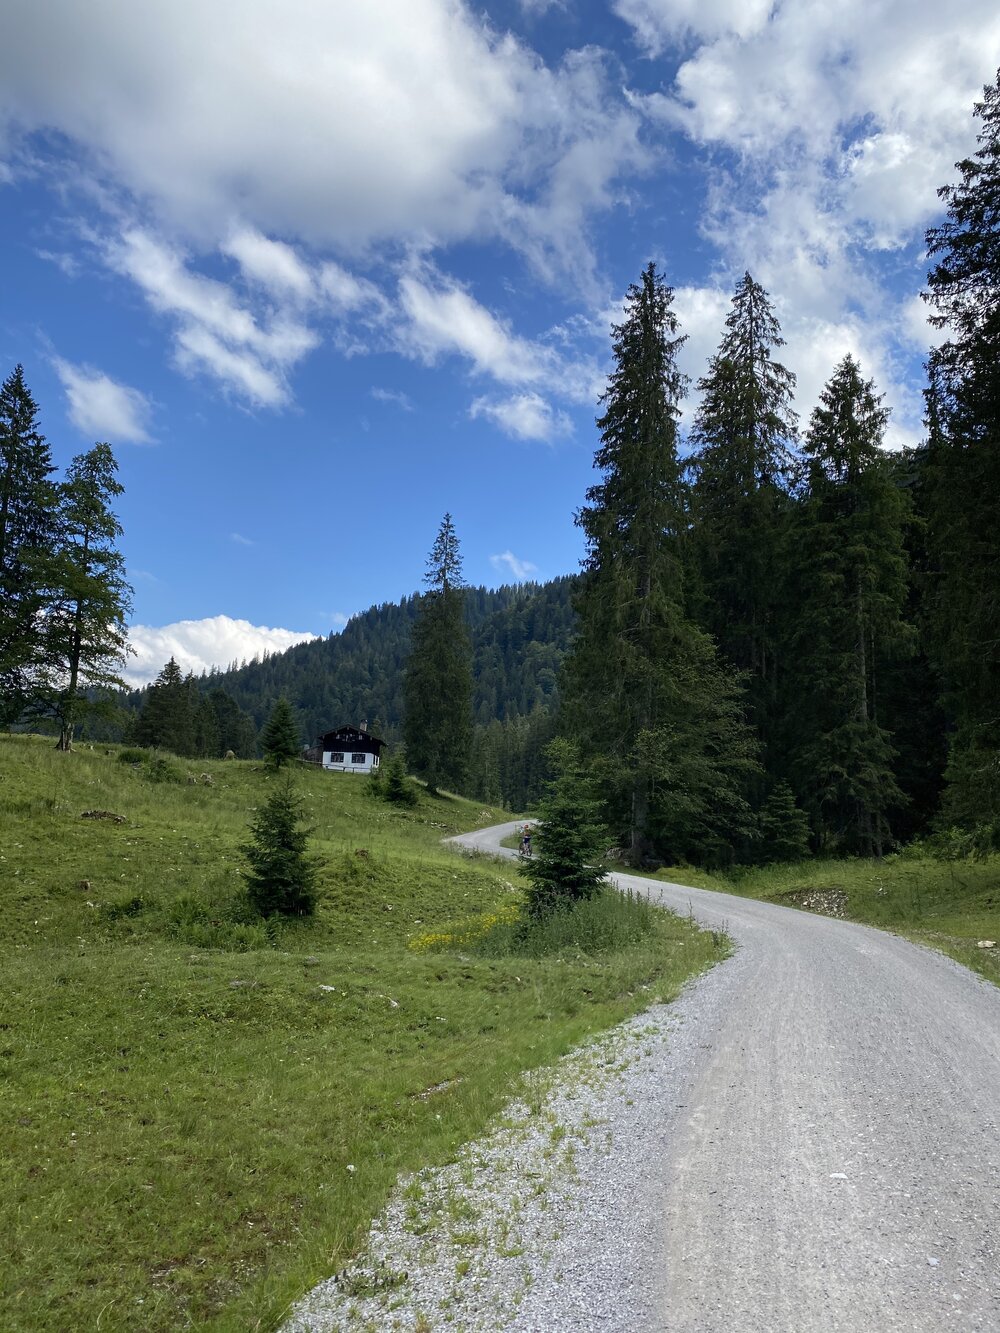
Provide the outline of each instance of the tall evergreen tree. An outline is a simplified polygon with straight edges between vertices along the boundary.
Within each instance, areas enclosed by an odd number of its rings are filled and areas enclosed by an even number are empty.
[[[927,232],[927,249],[934,262],[925,296],[932,308],[930,322],[946,332],[946,339],[929,357],[928,425],[929,435],[923,490],[931,551],[930,606],[931,650],[941,670],[952,727],[944,813],[950,820],[969,826],[991,824],[1000,830],[1000,537],[996,498],[1000,491],[1000,189],[1000,72],[973,109],[981,124],[975,154],[957,163],[959,181],[938,190],[947,207],[947,221]]]
[[[117,466],[109,444],[101,443],[73,459],[59,493],[59,544],[49,564],[53,599],[46,611],[44,642],[46,684],[42,696],[45,707],[60,721],[59,750],[71,750],[77,721],[84,711],[101,705],[86,691],[124,690],[125,684],[118,672],[128,653],[126,618],[131,610],[131,590],[124,576],[124,560],[115,543],[123,531],[110,503],[124,490],[116,478]]]
[[[56,488],[50,478],[53,470],[49,448],[38,427],[38,408],[24,380],[23,368],[18,364],[0,388],[0,722],[11,723],[23,712],[44,660],[44,610],[51,597],[46,583],[48,557],[57,540]]]
[[[790,505],[788,491],[796,432],[796,415],[791,407],[796,377],[772,356],[785,343],[766,291],[746,272],[736,287],[722,342],[698,388],[703,394],[691,436],[694,445],[692,502],[695,564],[698,572],[698,620],[715,638],[726,658],[747,675],[753,719],[765,744],[771,740],[780,651],[776,615],[782,599],[782,533]]]
[[[283,764],[299,757],[301,753],[301,736],[299,726],[287,697],[282,695],[276,701],[266,724],[261,733],[260,742],[265,759],[276,768],[280,768]]]
[[[642,861],[654,850],[671,856],[703,851],[727,826],[745,820],[748,811],[738,788],[752,762],[750,738],[739,714],[739,686],[721,670],[711,640],[685,617],[681,543],[687,522],[685,490],[677,453],[677,420],[685,383],[675,361],[682,342],[672,305],[673,295],[651,263],[627,293],[624,322],[614,328],[614,363],[598,424],[602,442],[594,458],[603,480],[589,489],[577,522],[584,530],[588,549],[579,601],[580,635],[565,667],[564,686],[568,722],[608,797],[611,821],[625,833],[633,861]]]
[[[191,756],[196,755],[195,712],[196,694],[191,677],[186,678],[172,656],[159,674],[145,697],[144,705],[135,725],[133,738],[138,745],[164,748],[178,755]]]
[[[871,381],[863,380],[857,363],[848,355],[836,368],[813,413],[805,446],[808,479],[791,539],[798,573],[789,611],[795,669],[786,682],[786,713],[790,728],[791,774],[797,794],[810,815],[819,846],[868,856],[881,854],[889,833],[888,813],[904,799],[894,777],[892,739],[878,721],[878,669],[887,654],[906,651],[911,635],[903,617],[907,588],[903,542],[906,502],[881,447],[889,414]]]
[[[469,761],[472,719],[472,644],[464,616],[465,589],[459,543],[451,516],[446,512],[429,557],[424,581],[428,588],[421,600],[412,632],[411,651],[405,674],[403,735],[410,769],[423,779],[433,794],[441,784],[461,790]]]

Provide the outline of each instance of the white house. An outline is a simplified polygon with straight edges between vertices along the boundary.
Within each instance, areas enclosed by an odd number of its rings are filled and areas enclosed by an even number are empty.
[[[367,732],[367,723],[361,723],[359,727],[343,726],[324,734],[320,739],[318,748],[322,751],[322,765],[325,770],[363,774],[368,773],[379,766],[381,753],[385,743]]]

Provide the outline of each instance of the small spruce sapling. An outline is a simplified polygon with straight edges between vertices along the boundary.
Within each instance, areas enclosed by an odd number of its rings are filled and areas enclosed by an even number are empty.
[[[290,778],[286,777],[260,809],[250,825],[251,841],[241,848],[249,864],[244,876],[251,905],[263,916],[308,916],[314,912],[316,901],[316,867],[305,852],[310,830],[300,825],[302,801],[295,791]]]
[[[552,742],[545,753],[555,774],[538,806],[539,824],[538,851],[523,867],[529,882],[527,904],[530,915],[538,919],[592,896],[600,891],[606,880],[606,872],[601,863],[602,853],[607,843],[607,832],[600,818],[600,805],[594,794],[591,781],[583,769],[577,747],[562,739]]]
[[[401,751],[397,751],[388,762],[386,773],[384,799],[391,803],[409,806],[415,805],[417,800],[416,792],[406,773],[405,759]]]

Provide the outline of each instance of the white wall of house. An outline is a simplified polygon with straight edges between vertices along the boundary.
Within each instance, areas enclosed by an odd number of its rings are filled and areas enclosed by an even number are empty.
[[[379,757],[369,752],[331,751],[323,751],[322,764],[324,769],[335,771],[363,774],[369,773],[379,765]]]

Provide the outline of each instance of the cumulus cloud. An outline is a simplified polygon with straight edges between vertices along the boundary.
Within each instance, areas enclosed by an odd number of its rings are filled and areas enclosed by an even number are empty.
[[[564,412],[553,409],[547,401],[535,392],[525,392],[502,399],[479,397],[470,405],[469,414],[472,419],[483,418],[489,419],[505,433],[517,439],[549,442],[572,433],[572,423]]]
[[[151,0],[138,7],[53,0],[42,9],[26,0],[7,5],[0,68],[6,116],[20,130],[56,131],[87,150],[92,170],[149,205],[161,223],[210,246],[231,233],[233,217],[242,220],[229,242],[262,281],[298,282],[287,256],[268,250],[255,237],[281,237],[357,255],[380,243],[425,238],[434,244],[501,234],[552,264],[568,246],[572,264],[585,248],[585,214],[614,200],[613,181],[643,159],[636,116],[605,71],[603,53],[590,47],[551,67],[509,33],[496,31],[464,0],[370,0],[362,6],[321,5],[312,0]]]
[[[234,661],[249,660],[266,652],[281,652],[298,643],[319,637],[311,632],[256,626],[245,620],[221,615],[198,620],[185,620],[160,627],[133,625],[129,631],[129,640],[134,650],[124,674],[130,685],[137,687],[151,682],[173,656],[184,673],[191,672],[198,675],[214,666],[225,669]]]
[[[935,189],[954,175],[953,161],[967,153],[972,132],[971,105],[995,71],[1000,44],[1000,11],[988,0],[977,0],[946,10],[930,0],[887,0],[876,7],[854,0],[831,7],[822,0],[754,7],[753,23],[714,25],[713,17],[733,12],[726,0],[712,1],[687,28],[697,39],[694,51],[679,66],[670,91],[632,100],[656,121],[687,136],[706,153],[714,171],[702,231],[718,250],[720,274],[733,283],[746,266],[777,298],[788,344],[784,360],[799,373],[800,407],[807,412],[833,367],[817,364],[830,353],[853,352],[888,394],[896,428],[908,439],[919,435],[920,392],[902,363],[911,358],[916,330],[911,301],[922,276],[917,265],[921,233],[940,209]],[[663,40],[690,8],[686,0],[620,0],[617,9],[651,50],[649,22]],[[876,262],[884,252],[903,252],[895,271]]]
[[[525,581],[538,572],[538,567],[530,561],[522,560],[513,554],[509,549],[500,554],[490,556],[490,562],[493,568],[499,571],[508,573],[517,581]]]
[[[104,373],[88,365],[76,365],[57,357],[53,365],[67,395],[69,417],[81,434],[101,441],[145,444],[151,441],[148,426],[151,409],[149,401],[140,391],[114,381]]]

